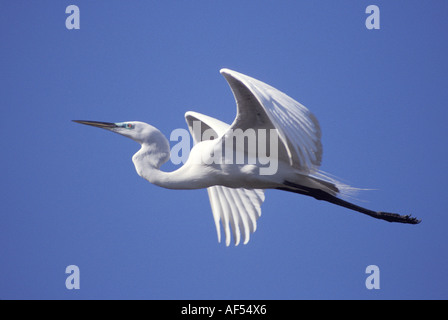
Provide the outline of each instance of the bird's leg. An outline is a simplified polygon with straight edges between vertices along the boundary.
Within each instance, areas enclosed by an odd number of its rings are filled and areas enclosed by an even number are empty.
[[[285,181],[286,188],[277,188],[283,190],[293,192],[305,195],[310,196],[318,200],[322,200],[347,208],[370,216],[374,218],[381,219],[390,222],[395,222],[413,224],[417,224],[422,221],[409,215],[402,215],[398,214],[371,210],[361,207],[332,195],[324,191],[319,189],[315,189],[303,186],[298,185]]]

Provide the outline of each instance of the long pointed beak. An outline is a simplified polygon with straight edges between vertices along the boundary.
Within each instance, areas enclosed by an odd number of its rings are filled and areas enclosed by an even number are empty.
[[[86,125],[88,125],[96,127],[106,129],[110,129],[115,128],[118,126],[114,123],[106,122],[93,121],[75,120],[71,120],[74,122]]]

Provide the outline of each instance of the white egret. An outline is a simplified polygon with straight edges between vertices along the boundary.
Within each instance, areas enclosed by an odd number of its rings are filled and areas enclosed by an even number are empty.
[[[242,241],[246,244],[250,236],[256,229],[257,220],[260,216],[265,189],[279,189],[309,196],[357,211],[372,217],[392,222],[416,224],[421,221],[410,216],[371,210],[356,205],[339,198],[353,189],[333,179],[319,170],[322,157],[321,132],[317,119],[307,108],[280,91],[256,79],[228,69],[221,69],[221,73],[229,83],[237,104],[237,114],[233,123],[229,125],[211,117],[190,111],[185,114],[185,118],[195,143],[185,164],[173,172],[160,171],[160,166],[170,159],[170,149],[169,142],[158,129],[146,123],[133,121],[115,123],[77,120],[75,122],[105,129],[133,139],[141,145],[141,149],[132,157],[137,173],[153,184],[170,189],[196,189],[207,188],[217,232],[218,241],[221,242],[221,222],[228,247],[232,233],[236,246]],[[259,150],[255,155],[247,149],[247,143],[242,147],[231,144],[235,153],[244,155],[247,159],[251,157],[260,157],[259,161],[248,163],[236,163],[218,158],[225,155],[216,152],[221,146],[234,138],[234,132],[239,129],[244,130],[253,129],[259,140],[261,129],[274,131],[277,135],[275,150],[271,146],[267,153],[276,151],[278,161],[275,172],[268,174],[260,174],[263,167]],[[200,131],[194,129],[195,122],[200,124]],[[207,130],[213,134],[204,135]]]

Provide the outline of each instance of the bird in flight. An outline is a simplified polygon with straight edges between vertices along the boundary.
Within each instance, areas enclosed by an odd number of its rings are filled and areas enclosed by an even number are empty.
[[[141,148],[132,158],[136,170],[139,175],[155,185],[170,189],[207,189],[210,201],[219,242],[221,242],[221,223],[227,247],[233,235],[235,245],[248,243],[251,233],[255,232],[266,189],[277,189],[308,196],[325,201],[386,221],[413,224],[417,224],[421,221],[408,215],[369,210],[342,199],[346,195],[355,189],[341,183],[319,169],[322,157],[321,130],[316,117],[304,106],[282,92],[265,83],[238,72],[221,68],[220,73],[225,77],[234,95],[237,106],[237,116],[231,125],[202,114],[190,111],[185,114],[186,121],[195,143],[186,162],[177,170],[170,172],[161,171],[160,167],[170,159],[170,146],[168,141],[158,129],[144,122],[132,121],[114,123],[108,122],[73,120],[78,123],[108,130],[132,139],[140,144]]]

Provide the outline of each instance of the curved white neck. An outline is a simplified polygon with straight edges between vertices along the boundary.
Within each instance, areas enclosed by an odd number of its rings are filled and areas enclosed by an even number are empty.
[[[134,155],[132,159],[138,174],[149,182],[158,186],[170,189],[196,189],[203,188],[203,185],[196,185],[195,179],[190,176],[188,168],[184,166],[172,172],[164,172],[160,170],[160,166],[169,160],[170,156],[169,150],[163,150],[154,144],[142,144],[141,149]]]

